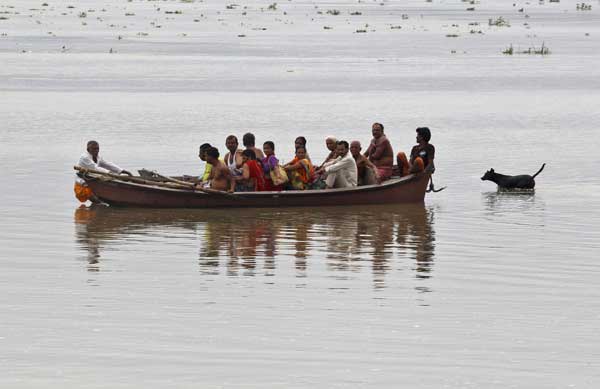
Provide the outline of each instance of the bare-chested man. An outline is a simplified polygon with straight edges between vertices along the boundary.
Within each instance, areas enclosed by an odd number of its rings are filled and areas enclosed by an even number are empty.
[[[364,185],[371,185],[379,183],[379,179],[376,166],[363,155],[360,153],[361,149],[361,145],[359,141],[352,141],[350,145],[350,151],[353,157],[356,162],[357,168],[357,177],[359,186]]]
[[[379,176],[382,181],[390,178],[392,174],[392,170],[394,155],[392,147],[390,142],[384,134],[384,126],[380,123],[374,123],[372,126],[372,132],[373,138],[368,148],[364,154],[377,168]]]
[[[206,151],[205,155],[206,157],[206,162],[211,164],[212,166],[209,179],[211,189],[222,191],[226,191],[233,192],[235,187],[235,181],[232,177],[229,169],[219,158],[219,150],[213,147]]]
[[[246,133],[243,137],[243,143],[244,147],[248,150],[248,149],[253,150],[256,156],[256,159],[260,161],[261,160],[265,157],[263,151],[255,146],[255,138],[254,134],[250,133]]]

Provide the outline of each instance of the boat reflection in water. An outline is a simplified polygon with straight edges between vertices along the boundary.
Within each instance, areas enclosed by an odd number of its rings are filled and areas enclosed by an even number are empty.
[[[202,210],[170,209],[133,209],[102,207],[80,208],[75,211],[76,236],[79,246],[85,250],[90,270],[99,270],[103,250],[118,251],[127,243],[127,248],[147,257],[158,256],[157,250],[176,241],[178,246],[195,245],[201,273],[209,275],[226,274],[230,276],[245,275],[275,275],[276,267],[288,264],[281,259],[292,258],[295,277],[306,277],[311,267],[324,266],[332,277],[344,277],[350,272],[359,272],[370,269],[375,287],[384,287],[384,276],[392,270],[414,269],[418,278],[429,278],[434,257],[435,239],[434,228],[434,211],[421,205],[404,205],[400,206],[332,207],[277,209],[224,209]],[[176,252],[172,254],[181,256],[183,252]]]

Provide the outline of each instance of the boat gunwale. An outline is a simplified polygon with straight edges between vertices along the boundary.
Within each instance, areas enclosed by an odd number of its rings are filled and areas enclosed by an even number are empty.
[[[280,196],[288,197],[301,196],[315,196],[345,194],[350,194],[362,192],[377,191],[412,182],[421,177],[424,173],[411,174],[403,177],[392,178],[383,182],[384,183],[345,188],[294,190],[271,191],[235,192],[231,193],[227,192],[207,193],[200,190],[191,190],[175,188],[160,187],[152,185],[133,182],[115,179],[105,180],[101,179],[100,176],[92,177],[93,173],[82,176],[86,182],[93,181],[109,184],[133,187],[151,191],[164,192],[172,192],[184,194],[192,194],[201,196],[218,197],[224,196],[242,198],[254,198]]]

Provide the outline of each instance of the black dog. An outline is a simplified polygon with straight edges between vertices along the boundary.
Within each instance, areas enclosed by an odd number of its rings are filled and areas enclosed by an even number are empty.
[[[545,162],[539,170],[539,171],[532,176],[530,175],[521,175],[513,176],[505,175],[497,173],[492,169],[488,170],[481,178],[481,180],[487,180],[495,182],[498,186],[499,189],[533,189],[535,186],[535,182],[534,178],[540,173],[541,173],[545,166]]]

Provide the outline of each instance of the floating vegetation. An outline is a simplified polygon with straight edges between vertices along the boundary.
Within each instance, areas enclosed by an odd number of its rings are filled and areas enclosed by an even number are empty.
[[[506,27],[510,27],[510,25],[508,21],[506,20],[501,16],[496,19],[491,19],[493,18],[488,19],[488,24],[489,26]]]
[[[362,14],[362,13],[358,11],[354,11],[356,12],[351,12],[350,15],[355,16],[363,15]]]
[[[526,50],[520,51],[515,51],[512,44],[506,49],[502,52],[502,54],[509,55],[519,54],[536,55],[547,55],[551,53],[549,49],[545,44],[546,43],[542,43],[541,47],[539,49],[534,47],[530,47]]]
[[[87,17],[87,13],[85,12],[80,12],[78,15],[79,18],[85,18]]]
[[[446,37],[453,38],[459,37],[459,35],[457,34],[446,34]]]
[[[398,25],[393,25],[389,28],[394,29],[402,29],[402,26]]]
[[[357,28],[356,33],[367,33],[367,30],[365,29],[358,29]]]
[[[239,34],[236,36],[242,38],[245,37],[247,36],[244,34]]]
[[[177,15],[183,14],[183,11],[179,10],[174,10],[176,11],[165,11],[165,14],[179,14]]]
[[[324,31],[325,30],[330,30],[334,28],[330,26],[329,26],[323,26]]]
[[[466,8],[466,11],[475,11],[475,7],[468,7],[470,8]]]
[[[9,20],[9,18],[4,16],[0,16],[0,20]]]
[[[470,32],[470,34],[483,34],[482,30],[477,30],[471,29]]]
[[[135,13],[125,13],[125,16],[135,16]]]
[[[193,3],[196,1],[194,0],[180,0],[181,3]]]
[[[329,9],[331,10],[327,10],[326,13],[332,15],[340,15],[340,11],[336,9]]]
[[[266,8],[269,10],[273,11],[277,10],[277,3],[273,3],[271,4]]]
[[[481,24],[478,22],[471,22],[467,24],[470,26],[477,26]]]
[[[404,21],[405,20],[409,19],[409,16],[406,14],[402,14],[401,17]]]
[[[591,4],[581,3],[582,4],[577,3],[576,5],[576,9],[582,11],[588,11],[592,10],[592,6]]]

